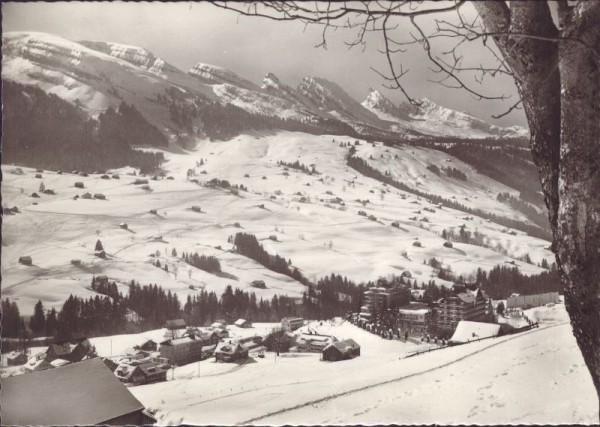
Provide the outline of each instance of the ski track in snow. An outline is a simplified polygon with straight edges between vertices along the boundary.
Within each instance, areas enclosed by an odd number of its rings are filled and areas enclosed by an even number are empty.
[[[499,342],[497,342],[451,361],[435,367],[418,372],[356,388],[309,401],[296,405],[275,411],[237,423],[236,425],[249,425],[266,418],[285,413],[309,406],[325,402],[344,396],[360,392],[393,383],[402,381],[411,378],[429,373],[450,366],[488,350],[513,340],[522,338],[525,335],[542,331],[569,323],[563,322],[557,324],[545,327],[540,329],[536,329],[512,336]]]

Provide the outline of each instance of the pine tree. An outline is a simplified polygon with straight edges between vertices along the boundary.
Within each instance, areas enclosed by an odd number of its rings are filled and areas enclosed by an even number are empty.
[[[103,245],[99,239],[98,239],[95,246],[95,251],[98,252],[102,251],[104,250]]]
[[[56,311],[53,307],[48,314],[46,320],[45,325],[46,323],[46,336],[53,336],[56,334],[57,330],[57,313]]]
[[[45,333],[46,327],[46,322],[43,305],[39,299],[34,308],[34,314],[30,320],[30,328],[34,334],[39,335]]]

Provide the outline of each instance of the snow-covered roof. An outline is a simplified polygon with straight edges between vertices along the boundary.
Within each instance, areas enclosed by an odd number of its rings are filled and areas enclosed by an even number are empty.
[[[2,379],[2,424],[11,425],[87,425],[100,424],[123,415],[143,410],[143,406],[105,365],[99,357],[85,361],[71,364],[58,368]],[[31,410],[33,404],[36,410]]]
[[[470,321],[460,321],[453,335],[449,340],[453,342],[466,342],[499,335],[500,330],[500,325],[496,324]]]

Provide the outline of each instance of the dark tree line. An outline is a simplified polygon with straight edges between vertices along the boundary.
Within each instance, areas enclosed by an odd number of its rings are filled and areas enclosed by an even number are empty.
[[[314,165],[310,168],[296,160],[295,162],[289,162],[281,161],[282,160],[278,161],[278,165],[298,170],[308,174],[318,174],[318,173]]]
[[[279,255],[272,255],[268,253],[258,241],[254,235],[243,233],[237,233],[234,238],[233,242],[236,248],[237,252],[254,260],[269,269],[292,278],[307,286],[312,286],[312,283],[306,278],[305,278],[297,268],[291,266],[291,260],[287,260]]]
[[[182,259],[187,263],[197,268],[201,269],[210,273],[218,273],[222,272],[220,263],[218,259],[214,256],[199,255],[196,251],[194,254],[187,253],[183,252],[182,255]]]
[[[100,115],[99,120],[89,119],[82,110],[53,94],[47,94],[39,88],[3,80],[3,161],[32,167],[56,170],[80,170],[89,172],[127,166],[140,168],[144,172],[148,172],[159,167],[164,159],[162,154],[141,152],[132,149],[132,146],[152,144],[157,145],[166,145],[166,138],[157,134],[158,130],[148,123],[134,107],[123,103],[117,110],[110,109]]]
[[[529,276],[522,274],[516,266],[498,265],[488,272],[478,269],[476,275],[476,283],[482,287],[491,298],[498,299],[504,299],[508,297],[513,293],[518,293],[523,295],[527,295],[554,291],[562,293],[562,287],[555,263],[553,263],[549,271],[534,275]]]
[[[551,240],[551,235],[549,230],[538,227],[483,211],[484,210],[471,208],[461,204],[451,199],[447,199],[438,195],[426,193],[411,187],[401,182],[396,181],[391,177],[370,166],[367,161],[359,157],[353,156],[354,152],[351,147],[350,153],[347,157],[347,165],[364,175],[371,178],[378,180],[403,191],[408,192],[427,199],[435,203],[441,203],[446,207],[458,210],[487,219],[501,225],[519,230],[524,232],[531,236],[546,240]]]

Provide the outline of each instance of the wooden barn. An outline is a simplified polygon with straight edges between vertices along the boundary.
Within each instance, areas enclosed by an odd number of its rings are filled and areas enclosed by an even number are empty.
[[[328,361],[338,361],[342,360],[351,359],[360,356],[361,346],[352,339],[348,339],[346,340],[340,341],[329,344],[322,352],[322,359]]]
[[[32,264],[32,257],[30,256],[20,256],[18,260],[19,263],[24,265],[31,266]]]
[[[157,421],[147,412],[143,406],[104,364],[99,357],[89,360],[39,372],[2,379],[2,425],[95,425],[99,424],[118,425],[136,425],[153,424]]]

